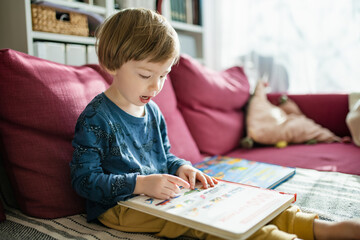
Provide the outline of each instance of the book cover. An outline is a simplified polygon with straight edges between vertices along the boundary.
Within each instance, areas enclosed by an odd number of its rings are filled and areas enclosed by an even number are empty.
[[[213,156],[215,157],[210,157],[199,163],[193,166],[209,175],[218,179],[250,185],[259,187],[272,189],[292,177],[296,173],[295,168],[285,167],[277,165],[253,161],[248,160],[240,158],[236,158],[221,156]]]
[[[214,187],[205,189],[199,183],[194,190],[182,188],[180,194],[173,198],[168,200],[159,200],[144,195],[140,195],[125,201],[120,201],[118,204],[144,212],[195,229],[226,239],[245,239],[254,233],[260,228],[270,221],[288,207],[291,203],[295,201],[295,195],[291,194],[286,194],[272,190],[255,187],[231,182],[221,181]]]

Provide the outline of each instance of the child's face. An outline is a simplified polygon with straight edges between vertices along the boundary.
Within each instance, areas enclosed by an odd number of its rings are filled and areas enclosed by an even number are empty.
[[[166,61],[159,63],[150,62],[146,60],[138,61],[131,60],[122,65],[119,69],[111,72],[114,77],[114,81],[111,87],[117,92],[116,103],[124,110],[133,115],[138,115],[139,111],[143,111],[145,104],[149,102],[151,98],[155,97],[161,90],[163,86],[168,73],[169,73],[175,59],[170,59]]]

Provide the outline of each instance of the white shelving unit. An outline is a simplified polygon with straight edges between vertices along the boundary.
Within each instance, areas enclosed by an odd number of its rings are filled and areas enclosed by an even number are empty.
[[[177,32],[179,36],[181,47],[181,53],[187,53],[201,62],[204,63],[206,58],[204,48],[204,41],[206,34],[205,27],[206,23],[203,17],[201,21],[203,25],[190,24],[178,21],[173,21],[171,17],[171,0],[164,0],[162,7],[162,13],[171,23],[171,24]],[[202,0],[200,11],[202,12],[204,8],[207,3],[207,0]],[[201,12],[200,16],[204,15]]]
[[[107,15],[106,6],[94,5],[93,0],[90,4],[72,1],[62,0],[45,0],[48,2],[64,6],[77,9],[81,9],[85,11],[96,13],[102,15]],[[112,3],[113,5],[113,0]]]
[[[203,32],[203,27],[198,25],[189,24],[181,22],[173,21],[171,21],[171,23],[174,28],[175,29],[181,31],[185,31],[194,34],[202,34]]]
[[[33,40],[41,40],[54,41],[68,43],[76,43],[81,44],[94,45],[95,43],[95,38],[91,37],[87,37],[68,35],[62,34],[50,33],[34,31],[33,30],[32,35]]]
[[[67,43],[71,43],[89,45],[94,45],[96,40],[92,37],[84,37],[71,35],[57,34],[44,32],[32,31],[31,8],[31,0],[12,0],[10,1],[6,0],[4,1],[0,1],[0,30],[1,34],[0,43],[0,48],[9,48],[27,53],[33,56],[33,45],[34,41],[51,41]],[[76,9],[80,9],[91,13],[95,13],[107,17],[114,13],[114,0],[90,1],[90,4],[66,0],[45,0],[48,2]],[[96,2],[101,2],[97,6]]]
[[[42,32],[32,30],[31,5],[31,0],[0,0],[0,49],[4,48],[8,48],[34,55],[34,41],[45,41],[72,44],[95,45],[95,38]],[[183,22],[171,21],[170,0],[163,0],[162,14],[167,18],[178,33],[180,40],[182,51],[198,59],[199,61],[204,62],[204,24],[206,24],[202,18],[202,26],[199,25],[189,24]],[[115,0],[89,0],[89,4],[75,1],[76,0],[45,0],[48,2],[76,9],[98,14],[106,18],[115,12],[114,6]],[[202,10],[207,1],[202,0]]]

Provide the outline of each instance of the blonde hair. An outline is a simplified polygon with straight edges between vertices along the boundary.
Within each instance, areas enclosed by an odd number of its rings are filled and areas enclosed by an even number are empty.
[[[147,59],[151,62],[162,62],[174,58],[176,63],[179,56],[179,40],[176,32],[164,17],[150,10],[141,9],[126,9],[122,10],[106,20],[96,31],[96,49],[100,65],[109,70],[115,70],[120,68],[125,62],[132,60],[139,61]]]

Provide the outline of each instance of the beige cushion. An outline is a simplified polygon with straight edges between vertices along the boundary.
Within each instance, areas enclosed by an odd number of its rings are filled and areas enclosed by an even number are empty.
[[[360,93],[351,93],[353,94],[349,94],[349,112],[347,115],[346,119],[346,123],[349,129],[352,136],[353,141],[356,145],[360,147]]]
[[[294,102],[290,100],[285,103],[281,107],[275,106],[267,100],[264,83],[260,82],[256,87],[254,94],[250,101],[246,120],[248,136],[256,142],[264,144],[275,144],[281,141],[284,141],[288,143],[303,143],[311,140],[315,140],[318,142],[329,142],[340,141],[340,138],[336,136],[329,130],[321,126],[305,116]]]

